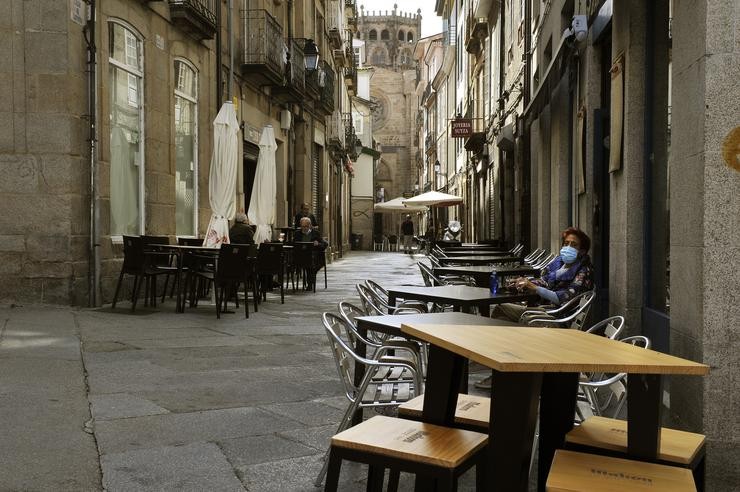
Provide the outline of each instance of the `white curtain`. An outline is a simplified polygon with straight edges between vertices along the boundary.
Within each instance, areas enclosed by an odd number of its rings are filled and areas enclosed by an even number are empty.
[[[247,215],[251,223],[256,225],[256,230],[253,241],[258,244],[272,237],[271,225],[275,223],[277,190],[276,183],[276,162],[275,155],[277,147],[272,126],[268,125],[263,128],[259,144],[260,149],[250,203]]]
[[[123,129],[114,125],[111,130],[111,164],[110,177],[111,187],[110,198],[111,220],[110,231],[111,235],[135,234],[139,233],[138,212],[138,175],[137,168],[132,161],[131,145],[128,140]]]
[[[225,102],[213,123],[214,129],[214,143],[209,176],[209,198],[212,214],[203,246],[218,247],[223,243],[229,243],[229,227],[228,220],[234,219],[235,211],[235,198],[238,158],[238,142],[239,126],[234,106],[231,102]]]

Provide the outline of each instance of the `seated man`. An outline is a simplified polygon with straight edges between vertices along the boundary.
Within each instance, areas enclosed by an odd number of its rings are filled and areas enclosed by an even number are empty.
[[[315,250],[315,259],[312,272],[307,276],[307,281],[306,290],[313,289],[313,282],[316,272],[325,266],[324,263],[323,253],[329,245],[321,236],[318,230],[312,227],[311,219],[307,217],[303,217],[300,221],[300,228],[294,233],[294,242],[312,242]]]
[[[248,223],[247,215],[241,212],[235,214],[235,220],[234,225],[230,228],[229,233],[230,242],[233,244],[254,244],[253,236],[254,234],[251,227]]]

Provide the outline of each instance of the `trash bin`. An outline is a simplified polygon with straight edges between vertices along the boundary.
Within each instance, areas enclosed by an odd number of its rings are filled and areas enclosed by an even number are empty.
[[[363,234],[358,234],[352,233],[350,238],[351,242],[351,249],[354,250],[360,250],[362,245]]]

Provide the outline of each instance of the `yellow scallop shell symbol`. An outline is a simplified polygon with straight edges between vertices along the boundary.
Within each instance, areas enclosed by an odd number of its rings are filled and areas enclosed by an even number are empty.
[[[740,126],[734,128],[727,136],[724,141],[722,147],[722,155],[727,165],[737,171],[740,171]]]

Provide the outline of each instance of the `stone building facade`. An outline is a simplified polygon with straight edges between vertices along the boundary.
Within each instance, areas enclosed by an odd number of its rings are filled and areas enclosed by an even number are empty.
[[[122,262],[122,235],[202,236],[210,220],[208,184],[214,119],[223,101],[234,100],[241,126],[236,209],[248,209],[261,129],[271,124],[277,136],[277,227],[291,226],[293,213],[302,201],[312,204],[324,235],[330,242],[330,259],[346,251],[349,237],[349,174],[344,164],[355,139],[351,124],[342,116],[350,113],[349,97],[358,86],[352,48],[357,15],[354,2],[344,0],[234,1],[231,13],[223,0],[161,1],[113,0],[36,0],[4,2],[0,19],[0,78],[4,95],[0,103],[0,164],[5,176],[0,182],[0,302],[36,302],[93,305],[110,302]],[[315,71],[307,69],[304,58],[311,40],[320,55]],[[228,24],[233,25],[233,43],[229,43]],[[233,79],[229,78],[232,57]]]
[[[418,105],[414,92],[416,84],[416,62],[412,53],[421,31],[421,13],[409,13],[397,10],[397,4],[392,11],[378,12],[365,10],[361,5],[357,36],[365,42],[366,64],[374,68],[370,93],[372,111],[373,137],[379,144],[381,156],[376,165],[375,177],[376,201],[389,200],[405,194],[410,195],[414,193],[414,185],[418,185],[414,157],[418,148],[414,126]],[[376,215],[374,234],[398,235],[398,217]],[[382,198],[378,193],[382,189]]]

